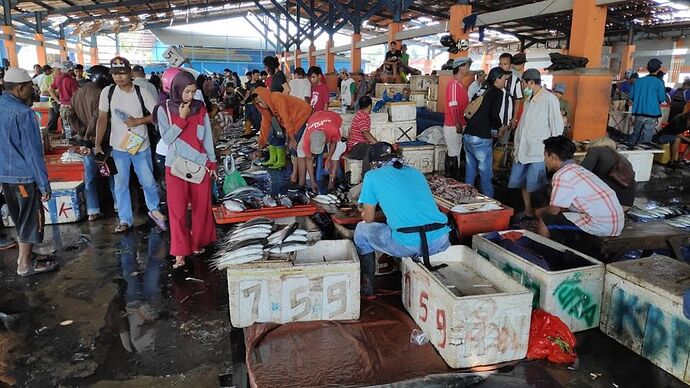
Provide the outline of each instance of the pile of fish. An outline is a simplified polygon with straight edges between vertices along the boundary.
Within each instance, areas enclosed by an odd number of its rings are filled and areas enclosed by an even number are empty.
[[[338,205],[345,201],[344,201],[335,194],[329,194],[325,195],[317,195],[312,199],[316,202],[320,204],[329,205]]]
[[[681,216],[666,220],[665,222],[670,225],[675,227],[682,228],[689,228],[690,226],[690,215],[685,215]]]
[[[435,175],[428,178],[429,185],[434,196],[438,197],[453,204],[459,204],[464,203],[467,199],[476,197],[478,193],[477,189],[471,185],[459,182],[456,180],[451,178],[447,178],[439,175]]]
[[[212,260],[212,266],[216,269],[225,269],[231,266],[270,258],[270,255],[285,254],[299,251],[307,248],[307,232],[299,228],[296,222],[274,231],[274,222],[268,218],[258,217],[241,224],[231,233],[227,237],[221,245],[217,254]]]
[[[627,215],[634,220],[644,222],[671,218],[690,214],[690,206],[662,206],[647,209],[643,209],[638,207],[634,207],[628,211]]]
[[[275,197],[267,194],[255,187],[251,186],[245,186],[232,191],[221,199],[223,206],[228,210],[234,212],[242,212],[248,209],[253,209],[270,208],[280,206],[291,208],[295,205],[306,205],[310,203],[310,198],[303,193],[292,193]]]

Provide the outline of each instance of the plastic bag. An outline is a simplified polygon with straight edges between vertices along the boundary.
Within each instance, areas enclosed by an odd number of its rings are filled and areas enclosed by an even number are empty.
[[[239,171],[233,171],[226,175],[223,182],[223,191],[226,195],[234,190],[238,188],[247,186],[246,182]]]
[[[421,330],[417,329],[413,329],[411,333],[410,340],[411,343],[421,346],[426,344],[429,343],[429,339],[427,334]]]
[[[557,317],[546,312],[540,309],[536,309],[532,312],[527,355],[527,359],[547,359],[551,362],[565,364],[572,364],[578,358],[575,349],[576,341],[574,336],[565,323]]]

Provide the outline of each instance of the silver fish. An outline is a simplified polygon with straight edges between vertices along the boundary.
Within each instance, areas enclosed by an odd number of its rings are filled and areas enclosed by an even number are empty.
[[[256,229],[252,230],[239,232],[236,234],[229,236],[226,243],[232,244],[238,241],[243,241],[253,239],[258,239],[267,238],[271,234],[270,230],[260,229]]]
[[[229,199],[224,201],[223,200],[223,205],[227,210],[237,212],[241,212],[245,210],[246,210],[246,208],[242,202],[233,199]]]
[[[223,248],[227,251],[232,251],[237,250],[243,248],[247,246],[256,245],[265,245],[269,243],[269,241],[265,238],[261,239],[256,239],[240,240],[232,244],[230,244]]]
[[[306,244],[299,242],[291,242],[280,246],[276,246],[272,248],[268,249],[269,253],[276,254],[284,254],[298,251],[303,250],[309,248]]]
[[[281,230],[278,231],[269,236],[268,240],[276,241],[273,243],[279,245],[297,229],[299,225],[296,223],[291,223]]]
[[[274,221],[266,217],[256,217],[254,218],[249,220],[239,225],[238,228],[244,228],[260,224],[264,224],[268,225],[273,226],[274,222]]]
[[[275,199],[269,195],[267,195],[262,198],[262,202],[265,206],[270,207],[277,207],[278,205]]]
[[[290,236],[289,236],[282,241],[283,245],[291,242],[295,242],[306,243],[308,240],[306,235],[294,234]],[[271,240],[269,240],[271,239],[267,240],[269,245],[278,245],[278,243],[277,239]]]
[[[0,322],[5,326],[6,330],[10,331],[14,330],[17,323],[18,323],[19,319],[18,315],[14,314],[8,314],[1,312],[0,313]]]
[[[293,206],[293,202],[286,196],[282,196],[278,198],[279,204],[285,207],[290,208]]]

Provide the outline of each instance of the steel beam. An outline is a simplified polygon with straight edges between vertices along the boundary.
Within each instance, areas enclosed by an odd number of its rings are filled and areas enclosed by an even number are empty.
[[[5,26],[12,26],[13,22],[12,13],[12,9],[11,11],[12,6],[10,2],[10,0],[2,0],[3,10],[3,22]]]
[[[278,46],[271,40],[268,37],[261,29],[254,25],[254,24],[247,16],[243,16],[244,19],[263,37],[265,41],[269,44],[276,50],[278,50]]]
[[[294,36],[290,35],[287,29],[281,25],[280,20],[276,20],[276,18],[272,15],[270,13],[258,0],[254,0],[254,2],[261,11],[265,15],[271,20],[275,23],[279,31],[276,31],[276,33],[280,33],[280,29],[286,33],[286,44],[289,44],[290,39],[293,43],[297,44],[297,40]],[[275,7],[275,2],[274,5]]]
[[[302,34],[306,34],[306,32],[298,22],[291,16],[286,8],[285,8],[275,0],[271,0],[271,2],[276,9],[282,13],[286,18],[287,23],[291,23],[295,25],[297,29],[297,32]],[[299,46],[299,42],[298,40],[294,42]],[[289,33],[289,30],[285,29],[286,33],[290,34]]]

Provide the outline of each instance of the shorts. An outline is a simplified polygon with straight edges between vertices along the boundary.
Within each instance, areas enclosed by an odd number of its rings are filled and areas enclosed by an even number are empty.
[[[452,126],[444,126],[443,129],[444,138],[447,148],[447,153],[449,157],[459,157],[461,153],[462,145],[462,134],[458,134],[456,127]]]
[[[300,157],[300,158],[304,157],[304,155],[300,156],[299,153],[301,139],[303,135],[306,128],[306,124],[305,124],[298,130],[294,137],[297,143],[298,143],[297,150],[293,150],[292,148],[289,148],[290,154],[290,156],[295,157]]]
[[[343,141],[339,141],[336,146],[336,148],[331,158],[332,161],[338,161],[347,149],[347,143]]]
[[[35,183],[21,184],[16,184],[2,183],[3,194],[9,211],[10,216],[16,227],[18,242],[36,244],[43,242],[44,226],[44,213],[43,206],[41,202],[41,193]]]
[[[546,175],[546,171],[544,162],[540,162],[523,164],[515,162],[512,167],[509,179],[508,188],[526,188],[528,192],[533,193],[541,190],[547,185]]]
[[[569,220],[563,213],[560,213],[556,215],[547,214],[543,215],[542,220],[546,226],[549,231],[561,231],[576,232],[580,232],[584,233],[584,231],[576,225]]]
[[[661,135],[656,139],[656,143],[661,144],[670,144],[675,142],[676,136],[674,135]]]

